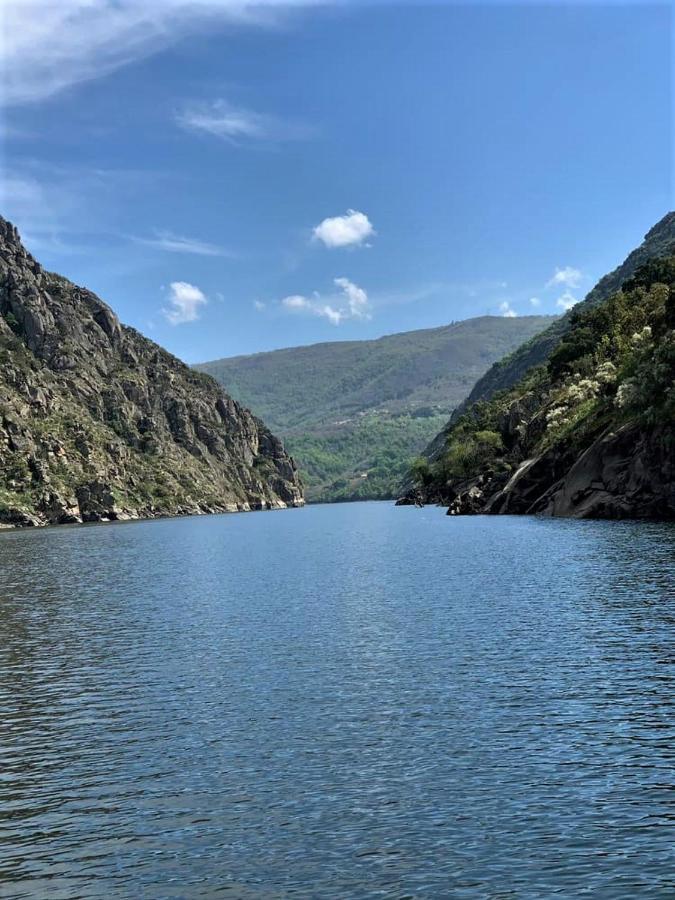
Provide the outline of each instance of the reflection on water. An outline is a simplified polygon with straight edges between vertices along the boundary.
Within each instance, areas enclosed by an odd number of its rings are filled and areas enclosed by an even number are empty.
[[[374,897],[675,897],[673,671],[675,636],[675,530],[672,525],[554,521],[531,518],[447,519],[440,510],[356,504],[284,512],[0,534],[0,752],[0,896],[13,898]]]

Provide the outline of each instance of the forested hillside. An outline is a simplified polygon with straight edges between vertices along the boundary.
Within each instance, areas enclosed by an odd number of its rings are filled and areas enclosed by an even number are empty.
[[[215,361],[196,367],[212,375],[236,398],[279,432],[300,468],[310,501],[392,497],[408,466],[445,423],[453,408],[465,398],[476,380],[496,360],[547,326],[552,318],[532,316],[519,318],[481,317],[441,327],[386,336],[377,340],[325,343]]]

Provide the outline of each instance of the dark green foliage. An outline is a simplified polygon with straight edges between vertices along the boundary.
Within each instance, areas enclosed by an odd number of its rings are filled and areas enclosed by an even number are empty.
[[[5,320],[9,326],[15,334],[20,334],[20,326],[18,321],[15,316],[11,311],[7,311],[4,315]]]

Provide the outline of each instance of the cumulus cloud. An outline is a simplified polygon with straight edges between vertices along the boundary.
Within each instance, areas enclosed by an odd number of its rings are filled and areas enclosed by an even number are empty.
[[[579,287],[584,274],[579,270],[569,266],[561,268],[556,267],[554,274],[547,283],[545,287],[564,286],[573,289]]]
[[[210,243],[187,237],[175,235],[168,231],[159,231],[154,238],[134,238],[134,242],[169,252],[209,256],[230,256],[231,254],[223,248],[217,246]]]
[[[162,313],[171,325],[177,325],[197,320],[202,306],[207,303],[207,299],[199,288],[186,282],[172,282],[170,286],[171,293],[169,299],[169,307],[162,309]]]
[[[565,291],[556,301],[556,306],[564,311],[566,311],[570,309],[579,302],[577,298],[574,297],[570,291]]]
[[[327,319],[332,324],[336,326],[349,319],[369,320],[371,316],[368,298],[366,291],[345,277],[334,278],[334,285],[340,289],[339,293],[325,297],[315,292],[311,298],[301,295],[291,295],[282,299],[281,304],[284,309],[291,312],[302,312]]]
[[[508,301],[503,301],[500,305],[499,309],[503,317],[512,318],[517,317],[517,313],[513,309]]]
[[[541,300],[537,297],[531,297],[529,301],[530,305],[536,308],[540,307],[541,303]]]
[[[0,100],[4,105],[28,103],[42,100],[80,83],[90,81],[159,51],[185,37],[224,25],[264,26],[288,15],[288,7],[307,5],[313,0],[295,0],[290,4],[277,0],[159,0],[154,3],[128,0],[2,0],[2,39],[0,43],[0,67],[4,73]]]
[[[320,241],[326,246],[330,248],[361,245],[369,238],[375,235],[375,231],[367,215],[350,208],[345,215],[341,216],[326,218],[317,226],[313,230],[313,238]]]
[[[301,140],[310,137],[312,133],[311,129],[306,125],[234,106],[225,100],[220,99],[204,104],[189,104],[176,114],[176,123],[186,130],[206,133],[231,143],[236,144],[244,140],[275,141]]]

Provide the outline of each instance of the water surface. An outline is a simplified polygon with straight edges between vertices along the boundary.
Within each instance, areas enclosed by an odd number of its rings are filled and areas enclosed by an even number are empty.
[[[675,896],[673,658],[675,643],[675,530],[672,525],[559,521],[531,518],[446,518],[441,512],[371,503],[288,511],[0,534],[0,894],[4,898],[540,898],[660,898]]]

